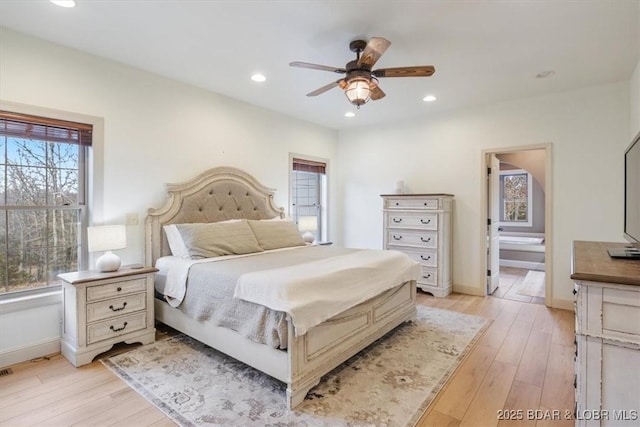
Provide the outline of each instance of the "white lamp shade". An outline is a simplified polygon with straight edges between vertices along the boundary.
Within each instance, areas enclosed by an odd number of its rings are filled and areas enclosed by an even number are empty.
[[[106,272],[117,271],[121,265],[121,261],[119,257],[109,251],[113,250],[126,248],[126,229],[124,225],[112,225],[110,226],[100,226],[88,227],[87,231],[88,243],[88,248],[89,252],[106,251],[96,262],[97,269],[102,272]]]
[[[317,216],[299,216],[298,219],[298,229],[301,231],[306,231],[313,232],[317,231],[318,227],[318,220]]]
[[[107,226],[100,226],[88,227],[87,231],[88,235],[88,249],[90,252],[107,251],[126,248],[126,229],[124,225],[109,225]]]

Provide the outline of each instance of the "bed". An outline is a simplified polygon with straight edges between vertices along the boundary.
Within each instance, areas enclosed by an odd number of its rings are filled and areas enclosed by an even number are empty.
[[[308,391],[320,381],[321,377],[402,323],[416,319],[416,284],[412,274],[396,282],[389,281],[382,292],[301,331],[294,322],[291,314],[285,314],[286,349],[277,348],[248,338],[237,331],[189,316],[162,297],[155,297],[155,315],[157,320],[287,384],[286,403],[290,410],[303,401]],[[166,185],[168,200],[158,209],[149,209],[145,224],[145,263],[150,266],[172,255],[163,227],[175,224],[219,223],[239,219],[256,222],[284,218],[284,209],[276,207],[273,201],[274,190],[264,186],[248,173],[233,167],[217,167],[209,170],[186,182]],[[320,246],[314,248],[296,248],[300,251],[320,251]]]

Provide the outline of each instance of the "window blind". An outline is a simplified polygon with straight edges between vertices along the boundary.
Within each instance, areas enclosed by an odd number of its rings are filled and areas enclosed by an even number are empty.
[[[0,111],[0,136],[19,138],[40,140],[52,142],[65,143],[86,146],[92,146],[92,125],[53,119],[10,112],[4,111]]]
[[[309,160],[293,158],[292,160],[293,166],[293,170],[297,171],[310,172],[322,174],[326,174],[326,163]]]

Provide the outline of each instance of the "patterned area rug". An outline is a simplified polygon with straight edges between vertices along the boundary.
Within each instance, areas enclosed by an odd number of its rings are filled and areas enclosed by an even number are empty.
[[[284,384],[248,366],[181,334],[102,360],[105,365],[181,426],[362,426],[367,425],[410,426],[415,424],[489,323],[483,318],[418,305],[417,322],[400,326],[325,376],[321,382],[309,392],[304,402],[291,411],[286,410]]]

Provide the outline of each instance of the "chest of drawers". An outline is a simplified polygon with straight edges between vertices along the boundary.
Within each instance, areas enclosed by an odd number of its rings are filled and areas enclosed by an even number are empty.
[[[68,273],[58,275],[63,281],[63,326],[61,347],[63,355],[75,366],[80,366],[91,362],[96,355],[108,350],[118,342],[149,344],[155,340],[153,293],[155,268],[141,268],[135,269],[126,266],[115,272],[108,273],[91,271]]]
[[[453,196],[449,194],[410,194],[402,195],[395,194],[391,195],[382,195],[383,201],[383,228],[384,248],[396,250],[406,253],[409,257],[421,263],[421,274],[417,281],[417,287],[437,297],[444,297],[451,293],[452,287],[452,265],[451,261],[452,251],[451,236],[453,200]]]

